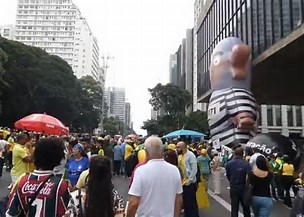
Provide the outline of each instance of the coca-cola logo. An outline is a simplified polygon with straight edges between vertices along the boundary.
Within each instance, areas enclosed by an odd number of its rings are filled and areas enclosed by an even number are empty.
[[[34,194],[38,189],[42,183],[36,182],[28,181],[22,186],[21,191],[24,194]],[[48,182],[45,183],[44,187],[40,190],[39,194],[41,195],[48,196],[50,195],[53,188],[54,187],[54,183],[48,181]]]

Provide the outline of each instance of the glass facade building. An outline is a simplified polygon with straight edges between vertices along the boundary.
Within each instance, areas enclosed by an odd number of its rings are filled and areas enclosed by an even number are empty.
[[[213,0],[206,12],[197,30],[197,68],[198,78],[197,91],[198,98],[200,98],[210,91],[211,87],[210,83],[209,68],[210,60],[213,49],[219,41],[226,37],[233,36],[241,38],[244,42],[251,46],[252,50],[252,58],[254,59],[266,50],[297,28],[303,23],[304,13],[304,0],[235,0],[231,1],[221,0]]]

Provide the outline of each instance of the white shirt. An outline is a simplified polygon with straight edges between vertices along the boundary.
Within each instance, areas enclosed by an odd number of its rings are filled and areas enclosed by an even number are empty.
[[[254,153],[250,158],[249,163],[252,169],[256,168],[256,160],[258,156],[262,155],[263,156],[261,153]]]
[[[146,164],[141,166],[136,169],[133,181],[128,194],[140,197],[140,202],[139,206],[137,210],[137,217],[170,217],[174,216],[174,212],[175,200],[177,194],[181,194],[183,190],[182,189],[181,177],[179,171],[177,167],[173,165],[168,163],[162,159],[156,159],[152,160],[149,160]]]
[[[0,140],[0,157],[3,157],[3,153],[5,149],[6,145],[7,145],[10,143],[5,140]]]

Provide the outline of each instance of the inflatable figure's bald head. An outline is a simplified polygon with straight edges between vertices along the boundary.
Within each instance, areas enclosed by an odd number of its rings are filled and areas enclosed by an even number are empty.
[[[240,39],[233,37],[228,37],[219,42],[214,49],[211,56],[210,73],[211,86],[213,90],[217,90],[229,88],[239,88],[247,90],[250,90],[251,77],[251,73],[250,56],[251,52],[249,46],[243,43]]]

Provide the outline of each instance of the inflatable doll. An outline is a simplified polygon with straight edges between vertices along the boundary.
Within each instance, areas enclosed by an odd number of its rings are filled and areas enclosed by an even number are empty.
[[[253,95],[250,91],[251,83],[251,52],[249,46],[243,43],[240,39],[233,37],[228,37],[219,42],[215,47],[211,56],[210,71],[210,77],[212,92],[208,108],[208,118],[211,140],[214,147],[218,149],[223,147],[227,147],[231,150],[237,145],[245,145],[255,134],[257,114],[257,108],[256,101]]]

